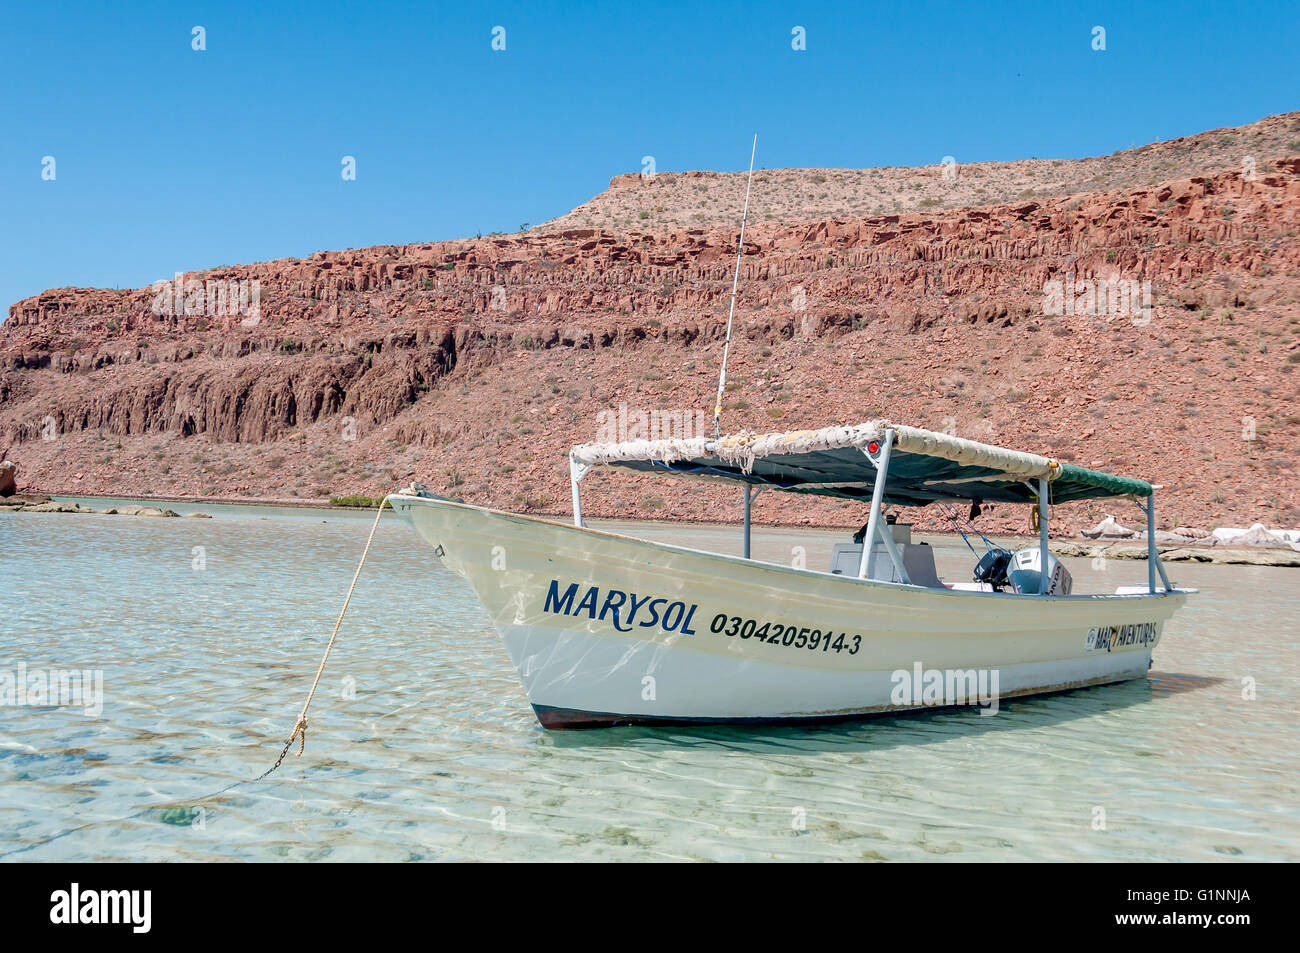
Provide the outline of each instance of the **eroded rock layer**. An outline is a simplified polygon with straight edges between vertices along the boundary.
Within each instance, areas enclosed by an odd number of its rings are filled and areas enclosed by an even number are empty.
[[[302,499],[379,494],[413,478],[476,503],[555,513],[568,505],[567,446],[648,426],[677,427],[711,415],[737,239],[736,229],[671,226],[642,231],[583,228],[335,252],[188,274],[178,290],[55,289],[17,303],[0,329],[0,455],[21,462],[24,487],[51,492]],[[1163,482],[1161,524],[1300,524],[1296,468],[1300,418],[1300,157],[1259,156],[1254,175],[1232,168],[1152,185],[967,208],[788,223],[758,221],[747,230],[724,428],[793,429],[881,416]],[[740,494],[667,481],[598,477],[585,482],[591,515],[734,519]],[[845,504],[791,500],[768,493],[756,512],[764,520],[850,523],[860,515]],[[1063,507],[1067,527],[1088,525],[1120,505]],[[1025,517],[1005,510],[988,523],[1020,528]],[[1134,310],[1114,307],[1116,287],[1132,289]]]

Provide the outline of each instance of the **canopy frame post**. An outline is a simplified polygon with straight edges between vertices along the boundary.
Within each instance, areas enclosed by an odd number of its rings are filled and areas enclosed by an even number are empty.
[[[860,560],[858,575],[860,579],[870,578],[873,567],[874,542],[880,530],[882,501],[895,434],[894,428],[888,428],[877,454],[873,455],[868,448],[863,448],[863,452],[877,469],[868,520],[867,530],[864,536],[863,551]],[[895,561],[896,569],[899,564]]]
[[[897,544],[893,537],[891,526],[887,520],[878,524],[878,534],[889,555],[902,583],[910,585],[911,581],[897,547]],[[884,508],[882,504],[882,516]]]
[[[1154,488],[1144,505],[1139,499],[1138,505],[1147,514],[1148,573],[1149,594],[1155,595],[1156,591],[1155,577],[1158,571],[1164,586],[1164,590],[1167,594],[1172,588],[1165,569],[1159,555],[1155,540],[1154,499],[1155,493]]]
[[[1049,481],[1046,477],[1038,479],[1038,494],[1040,549],[1040,595],[1047,595],[1049,586],[1049,551],[1048,547],[1049,529]]]
[[[761,486],[753,487],[746,483],[744,487],[744,517],[743,540],[743,557],[747,559],[751,558],[751,511],[752,503],[762,491],[765,488]]]
[[[585,526],[582,520],[579,486],[579,481],[592,469],[590,464],[580,462],[571,454],[569,459],[571,484],[574,526],[581,528]]]

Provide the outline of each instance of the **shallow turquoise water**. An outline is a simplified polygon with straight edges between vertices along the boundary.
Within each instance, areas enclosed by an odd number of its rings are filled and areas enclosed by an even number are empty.
[[[0,670],[101,669],[104,712],[27,705],[0,707],[0,855],[9,860],[803,859],[976,860],[1279,860],[1300,858],[1300,783],[1297,779],[1300,576],[1295,570],[1171,565],[1174,580],[1204,592],[1167,626],[1150,680],[1008,703],[991,719],[971,710],[923,713],[822,728],[621,729],[549,734],[538,727],[501,645],[467,586],[446,571],[400,519],[386,515],[311,714],[307,751],[265,781],[207,799],[205,795],[269,768],[305,696],[365,540],[371,514],[172,504],[217,514],[212,520],[0,513]],[[785,562],[803,544],[809,565],[823,565],[832,540],[828,533],[759,530],[755,557]],[[739,549],[735,528],[638,526],[642,535],[727,551]],[[1145,564],[1110,562],[1102,572],[1073,559],[1077,589],[1098,592],[1145,579]],[[939,571],[965,579],[972,559],[961,544],[943,544]],[[1245,677],[1256,679],[1256,699],[1242,699]]]

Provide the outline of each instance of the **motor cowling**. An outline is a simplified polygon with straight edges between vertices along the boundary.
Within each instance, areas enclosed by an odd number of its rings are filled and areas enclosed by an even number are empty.
[[[1011,551],[999,548],[990,548],[978,562],[974,571],[974,582],[991,585],[995,592],[1008,585],[1007,570],[1009,565],[1013,559],[1013,555]]]
[[[1007,581],[1013,591],[1022,594],[1037,594],[1041,593],[1042,567],[1042,551],[1040,547],[1028,547],[1015,552],[1007,568]],[[1072,577],[1065,565],[1056,557],[1049,552],[1047,569],[1048,583],[1046,594],[1064,596],[1070,595],[1072,587]]]

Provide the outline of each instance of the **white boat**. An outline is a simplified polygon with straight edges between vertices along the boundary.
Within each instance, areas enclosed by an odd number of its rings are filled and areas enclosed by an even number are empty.
[[[979,704],[987,714],[1004,698],[1144,678],[1166,621],[1194,590],[1173,588],[1160,561],[1150,532],[1147,583],[1102,595],[1072,595],[1069,573],[1048,551],[1049,505],[1106,497],[1132,497],[1154,530],[1154,486],[1038,456],[879,420],[822,430],[582,445],[569,452],[574,512],[572,525],[446,500],[415,488],[388,496],[388,501],[473,589],[500,635],[543,727],[572,728],[627,724],[783,722],[834,719],[939,705]],[[582,521],[579,482],[593,467],[739,484],[745,501],[743,557],[709,552],[590,529]],[[947,585],[936,576],[931,549],[891,519],[900,509],[957,502],[1028,503],[1039,512],[1040,544],[1012,555],[992,548],[976,565],[978,578]],[[839,544],[825,569],[786,566],[750,559],[750,502],[764,489],[870,502],[861,542]]]

